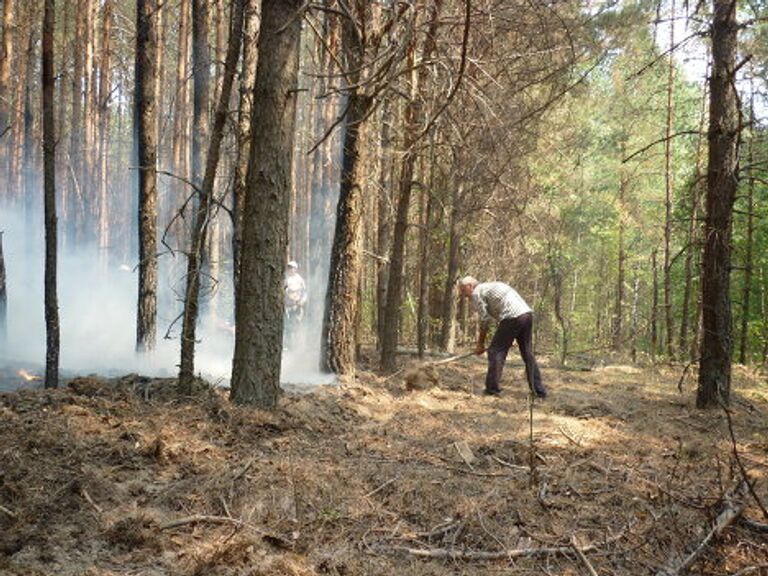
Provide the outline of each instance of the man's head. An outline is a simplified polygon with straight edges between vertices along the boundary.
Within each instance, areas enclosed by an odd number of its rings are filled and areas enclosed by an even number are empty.
[[[294,274],[298,272],[298,264],[296,261],[292,260],[287,263],[286,268],[286,272],[289,274]]]
[[[460,296],[467,298],[471,297],[474,290],[478,283],[477,279],[471,276],[466,276],[458,281],[458,287]]]

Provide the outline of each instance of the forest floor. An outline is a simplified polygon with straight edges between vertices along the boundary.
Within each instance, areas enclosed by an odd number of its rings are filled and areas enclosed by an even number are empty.
[[[529,412],[521,365],[508,365],[502,397],[481,396],[485,362],[476,358],[436,368],[437,386],[405,391],[403,373],[387,378],[362,369],[355,380],[302,395],[284,394],[276,411],[270,413],[231,405],[223,392],[200,383],[194,397],[179,401],[173,394],[172,381],[128,376],[119,379],[79,378],[57,391],[25,390],[0,395],[0,574],[76,576],[138,575],[237,576],[532,574],[573,575],[649,575],[677,565],[703,542],[713,521],[728,504],[746,503],[745,512],[704,549],[690,571],[695,574],[768,574],[768,534],[743,519],[768,524],[753,496],[727,497],[742,477],[729,430],[734,432],[739,459],[755,483],[756,497],[768,505],[768,386],[764,376],[736,367],[730,427],[724,410],[700,411],[694,407],[695,379],[690,373],[678,393],[682,367],[605,366],[588,371],[565,370],[542,364],[551,397],[533,405],[534,477],[531,473]]]

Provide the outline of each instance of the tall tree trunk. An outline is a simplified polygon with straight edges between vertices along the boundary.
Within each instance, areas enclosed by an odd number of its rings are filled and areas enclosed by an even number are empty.
[[[254,93],[248,185],[243,222],[243,243],[241,257],[241,276],[237,288],[236,333],[231,384],[231,399],[240,404],[251,403],[263,408],[275,408],[278,398],[282,348],[283,316],[283,281],[288,235],[288,221],[295,111],[301,24],[296,14],[302,2],[298,0],[263,0],[258,61]]]
[[[60,345],[57,294],[57,233],[55,175],[55,147],[56,143],[54,117],[54,52],[55,0],[45,0],[44,8],[42,50],[42,100],[43,122],[44,176],[45,262],[45,281],[46,362],[45,388],[54,388],[58,387],[59,355]]]
[[[323,328],[323,368],[338,374],[355,374],[356,319],[358,306],[358,285],[360,281],[360,237],[362,214],[362,189],[365,167],[361,159],[363,144],[363,123],[372,104],[370,97],[354,91],[349,96],[349,107],[344,138],[342,170],[334,238],[332,247]]]
[[[618,206],[618,217],[619,221],[618,238],[618,266],[616,286],[616,296],[612,332],[612,349],[617,352],[623,348],[623,324],[625,289],[625,265],[626,261],[625,234],[625,198],[627,183],[627,179],[623,163],[620,169],[620,176]],[[621,153],[622,159],[625,155],[625,142],[622,140],[621,149]]]
[[[423,120],[423,112],[419,97],[420,87],[425,84],[430,69],[425,63],[431,56],[435,48],[435,39],[438,22],[438,15],[442,6],[442,0],[436,0],[430,7],[430,25],[420,52],[420,60],[423,65],[419,69],[412,72],[410,97],[405,111],[405,132],[404,155],[402,160],[398,184],[397,205],[390,260],[385,316],[386,324],[381,352],[381,369],[387,371],[393,371],[396,365],[396,352],[401,321],[401,312],[407,226],[413,182],[414,166],[417,155],[415,148],[416,139]],[[409,63],[414,64],[416,46],[412,46],[408,55]]]
[[[72,98],[68,168],[67,172],[69,177],[69,205],[66,210],[69,220],[66,224],[64,236],[65,244],[71,243],[76,244],[83,224],[83,210],[84,202],[81,178],[82,170],[83,136],[82,124],[83,110],[83,96],[82,85],[84,73],[84,49],[83,45],[85,34],[84,0],[77,0],[75,18],[75,34],[72,42],[73,68],[71,80]]]
[[[697,398],[697,408],[717,407],[720,402],[728,403],[730,399],[732,337],[730,289],[731,243],[732,216],[737,184],[739,125],[737,98],[734,82],[737,48],[738,25],[736,19],[736,2],[732,0],[713,0],[712,65],[710,104],[708,186],[706,202],[702,289],[702,315],[703,329]]]
[[[443,292],[443,300],[440,344],[442,349],[452,354],[455,348],[456,318],[456,302],[457,298],[456,283],[459,268],[460,242],[458,227],[458,222],[460,211],[460,203],[463,196],[463,183],[453,183],[452,192],[451,210],[449,224],[448,245],[448,266],[446,279]]]
[[[3,231],[0,231],[0,358],[7,358],[7,300],[6,277],[6,270],[3,252]]]
[[[689,327],[692,304],[695,299],[693,293],[693,280],[694,258],[701,252],[700,239],[701,227],[699,223],[700,200],[702,193],[702,166],[704,135],[705,131],[707,90],[702,97],[699,120],[699,135],[697,139],[694,174],[695,179],[690,189],[690,218],[688,223],[687,238],[687,247],[684,268],[685,283],[684,285],[679,342],[678,347],[681,355],[687,354],[692,362],[696,360],[693,349],[688,340]],[[709,70],[709,62],[707,68],[707,77]],[[692,340],[696,341],[696,335]]]
[[[650,318],[650,354],[652,359],[655,359],[658,349],[658,312],[659,290],[657,255],[655,248],[652,252],[652,273],[653,277],[652,284],[652,298]]]
[[[135,75],[135,115],[138,181],[139,276],[137,322],[137,351],[142,352],[153,350],[155,346],[156,333],[158,265],[157,258],[157,189],[156,166],[157,151],[156,118],[156,71],[157,23],[156,18],[157,0],[137,0],[137,21]]]
[[[26,48],[17,52],[17,67],[12,124],[12,132],[11,155],[8,173],[7,177],[11,187],[9,191],[9,199],[14,203],[19,202],[23,195],[24,178],[24,154],[28,145],[25,138],[26,133],[25,116],[27,109],[25,103],[31,74],[34,68],[31,61],[34,47],[34,31],[32,26],[17,27],[16,35],[18,46]]]
[[[667,356],[671,359],[674,355],[673,344],[672,290],[671,281],[671,252],[673,187],[674,183],[672,163],[672,157],[673,151],[672,147],[674,78],[675,62],[674,58],[675,0],[671,0],[671,15],[669,29],[669,45],[667,91],[665,137],[665,203],[663,287],[665,320],[665,339]]]
[[[216,110],[205,172],[196,213],[190,248],[187,258],[186,290],[185,295],[181,342],[181,354],[179,378],[179,390],[182,395],[191,395],[194,376],[194,364],[195,338],[201,277],[200,272],[204,254],[208,226],[214,215],[212,210],[215,178],[220,156],[220,149],[223,138],[230,97],[240,51],[243,25],[243,0],[234,0],[231,13],[230,36],[221,88],[220,97]]]
[[[742,307],[739,350],[739,362],[745,365],[747,358],[751,292],[752,292],[754,239],[755,230],[754,223],[754,203],[755,181],[754,177],[750,176],[748,181],[747,196],[747,235],[745,241],[746,245],[744,259],[744,283],[742,293]],[[754,148],[755,132],[754,127],[756,120],[754,109],[754,73],[750,82],[750,130],[747,155],[747,160],[750,170],[754,170]]]
[[[10,76],[14,45],[13,38],[15,0],[6,0],[3,2],[2,31],[3,35],[0,47],[0,170],[4,171],[8,169],[9,136],[11,117],[11,105]],[[3,187],[0,191],[0,198],[7,198],[10,191],[7,187],[10,182],[5,177]]]
[[[102,31],[98,102],[99,110],[99,149],[98,192],[99,198],[98,237],[100,258],[105,268],[109,265],[108,254],[110,240],[109,233],[109,191],[108,187],[109,177],[108,171],[109,147],[110,108],[111,92],[111,60],[112,52],[111,35],[113,15],[112,0],[105,0],[102,9]]]
[[[250,152],[251,128],[253,104],[253,94],[258,55],[257,44],[259,34],[260,2],[256,0],[246,0],[244,12],[243,53],[239,87],[240,93],[238,115],[237,144],[237,155],[233,187],[233,205],[232,242],[233,264],[233,284],[236,293],[239,279],[240,259],[242,244],[242,227],[244,200],[246,193],[248,164]]]
[[[189,147],[190,135],[190,118],[189,114],[190,106],[189,62],[190,54],[190,20],[191,0],[181,0],[179,4],[178,25],[178,42],[177,46],[178,54],[175,82],[176,86],[174,106],[174,122],[172,143],[173,169],[174,173],[179,179],[174,179],[171,185],[170,201],[168,205],[168,211],[174,217],[183,204],[183,198],[189,191],[181,179],[190,179],[190,151]],[[175,218],[171,231],[171,235],[174,240],[174,246],[179,249],[183,244],[184,232],[183,219]]]
[[[208,36],[210,26],[209,5],[209,0],[192,0],[192,37],[194,89],[193,112],[192,174],[195,185],[199,187],[202,182],[205,163],[204,153],[208,138],[209,123],[208,114],[210,98],[210,58]]]
[[[435,165],[434,138],[431,142],[432,153],[430,160],[428,188],[422,187],[421,208],[421,226],[419,240],[419,288],[417,322],[417,348],[419,357],[423,358],[429,338],[429,308],[428,304],[430,271],[429,258],[429,239],[432,227],[434,172]]]
[[[380,352],[386,326],[386,300],[389,263],[385,256],[389,253],[391,236],[392,204],[392,176],[394,164],[393,159],[390,114],[391,102],[388,100],[383,103],[381,114],[380,154],[379,159],[379,180],[377,200],[377,240],[376,251],[378,256],[377,261],[376,299],[377,321],[377,347]]]

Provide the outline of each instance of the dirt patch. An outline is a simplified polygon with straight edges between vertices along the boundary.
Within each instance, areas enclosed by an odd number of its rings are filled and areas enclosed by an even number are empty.
[[[693,380],[683,381],[683,395],[677,392],[681,369],[613,367],[589,373],[543,369],[551,397],[533,405],[533,442],[523,367],[511,363],[505,372],[501,398],[480,396],[485,365],[481,360],[436,368],[417,376],[409,393],[403,393],[403,380],[361,371],[356,380],[308,394],[282,396],[277,411],[267,412],[231,405],[224,392],[198,381],[193,398],[178,399],[174,381],[133,376],[109,380],[95,376],[73,379],[66,390],[24,390],[0,396],[0,574],[55,574],[63,576],[113,576],[118,574],[246,576],[522,574],[585,574],[586,566],[568,547],[577,542],[599,574],[656,573],[664,564],[693,550],[723,505],[723,495],[741,478],[724,412],[698,412],[693,404]],[[734,369],[733,428],[741,461],[748,469],[759,498],[768,503],[768,390],[761,374]],[[729,574],[767,561],[768,537],[740,523],[727,528],[691,569],[696,574]],[[747,499],[746,517],[766,523],[753,499]],[[510,559],[510,551],[551,550]]]

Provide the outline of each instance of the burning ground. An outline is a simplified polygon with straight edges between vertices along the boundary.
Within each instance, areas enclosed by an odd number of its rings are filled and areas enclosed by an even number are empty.
[[[0,574],[29,575],[308,575],[589,574],[654,574],[663,567],[676,566],[705,539],[712,521],[728,506],[747,504],[742,516],[705,547],[691,569],[695,574],[729,574],[768,563],[768,535],[757,528],[768,523],[752,496],[726,496],[742,479],[725,412],[696,411],[690,377],[677,392],[681,369],[611,367],[585,372],[544,368],[552,398],[533,406],[534,478],[530,475],[529,414],[519,365],[508,368],[505,393],[499,398],[481,396],[483,361],[436,368],[437,385],[406,392],[402,374],[388,379],[363,370],[355,381],[303,395],[284,395],[277,412],[269,413],[232,406],[223,394],[200,382],[194,397],[180,401],[173,396],[173,381],[128,376],[119,379],[79,378],[60,391],[25,390],[0,395]],[[768,504],[768,387],[758,374],[736,371],[732,418],[738,458],[756,484],[756,496]]]

